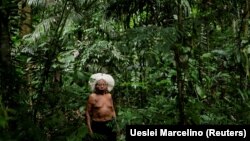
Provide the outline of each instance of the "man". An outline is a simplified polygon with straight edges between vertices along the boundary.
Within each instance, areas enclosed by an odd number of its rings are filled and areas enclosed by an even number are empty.
[[[114,84],[114,80],[113,79],[110,75],[106,74],[99,73],[91,76],[90,87],[91,85],[92,92],[89,96],[87,103],[86,110],[86,120],[90,135],[95,139],[95,138],[104,141],[116,141],[116,132],[112,129],[114,129],[114,121],[116,117],[116,113],[114,107],[112,96],[110,92],[113,88]]]

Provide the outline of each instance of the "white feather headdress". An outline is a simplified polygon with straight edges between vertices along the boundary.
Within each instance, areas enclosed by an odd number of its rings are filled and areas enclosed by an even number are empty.
[[[109,92],[112,91],[113,88],[115,84],[115,82],[112,76],[108,74],[102,73],[97,73],[90,76],[89,84],[92,91],[96,90],[95,89],[95,86],[97,82],[98,81],[102,79],[106,81],[108,85],[108,90]]]

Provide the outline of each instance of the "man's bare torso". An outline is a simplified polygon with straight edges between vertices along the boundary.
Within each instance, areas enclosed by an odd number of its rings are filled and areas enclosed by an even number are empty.
[[[89,101],[91,105],[92,115],[92,120],[95,121],[107,121],[113,119],[115,117],[115,113],[113,105],[113,100],[112,102],[111,94],[96,94],[94,93],[90,95],[90,101]]]

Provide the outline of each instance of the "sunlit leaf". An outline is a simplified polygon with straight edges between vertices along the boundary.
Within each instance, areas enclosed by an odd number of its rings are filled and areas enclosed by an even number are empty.
[[[204,59],[209,59],[213,56],[212,55],[211,53],[206,53],[202,54],[201,58]]]
[[[203,89],[203,88],[198,85],[195,85],[196,91],[196,92],[201,99],[207,98],[206,97],[206,95]]]

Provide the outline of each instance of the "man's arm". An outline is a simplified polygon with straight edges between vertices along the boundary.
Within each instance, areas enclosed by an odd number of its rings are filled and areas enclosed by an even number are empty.
[[[86,120],[88,129],[90,134],[92,135],[93,133],[91,126],[91,122],[92,112],[91,114],[92,110],[92,105],[94,100],[94,96],[95,95],[91,94],[88,99],[86,109]]]
[[[116,118],[116,113],[115,109],[116,111],[114,104],[113,99],[111,94],[109,94],[110,96],[110,100],[112,105],[113,115],[112,114],[113,118]]]

